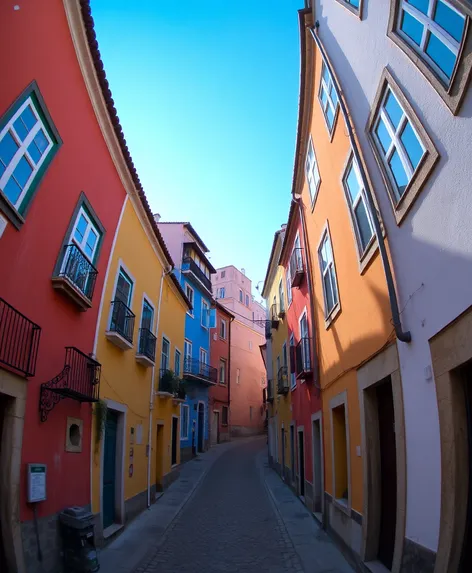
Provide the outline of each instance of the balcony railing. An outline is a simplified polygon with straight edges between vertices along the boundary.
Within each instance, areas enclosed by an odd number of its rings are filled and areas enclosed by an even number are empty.
[[[100,364],[89,356],[78,349],[74,347],[66,347],[66,353],[64,365],[62,372],[48,382],[41,384],[40,397],[40,411],[41,421],[46,421],[49,413],[60,400],[64,398],[70,398],[82,402],[96,402],[99,398],[99,391],[101,368]]]
[[[192,258],[187,256],[183,258],[182,265],[182,271],[190,270],[203,284],[207,289],[211,293],[212,289],[211,281],[205,274],[198,266]]]
[[[274,399],[273,382],[272,380],[268,380],[267,383],[267,401],[269,402],[273,402]]]
[[[294,248],[290,258],[290,274],[292,283],[292,287],[296,287],[300,285],[302,281],[305,272],[304,268],[303,259],[303,248]]]
[[[73,244],[69,244],[64,247],[64,256],[62,265],[58,277],[54,277],[57,284],[57,278],[61,278],[65,279],[75,287],[88,301],[92,301],[97,276],[98,272],[77,246]]]
[[[120,300],[112,301],[112,314],[109,331],[118,333],[122,337],[132,344],[133,340],[135,317],[134,313]]]
[[[145,328],[140,328],[139,332],[138,355],[143,356],[149,359],[150,361],[155,362],[156,342],[156,337],[149,329]]]
[[[212,384],[216,384],[217,381],[218,371],[217,369],[205,363],[193,358],[186,357],[184,361],[184,376],[187,378],[195,378],[200,379]]]
[[[279,323],[279,319],[278,308],[276,303],[275,303],[271,305],[270,312],[271,327],[274,329],[278,329]]]
[[[172,371],[168,369],[160,369],[159,374],[159,384],[158,388],[159,392],[161,392],[172,395],[175,398],[184,400],[186,395],[183,381],[179,379],[177,375]]]
[[[278,394],[287,394],[289,390],[289,388],[288,371],[287,366],[281,366],[278,372],[277,385],[277,390]]]
[[[265,331],[265,339],[267,340],[271,338],[271,321],[267,320],[264,325]]]
[[[38,350],[41,333],[41,327],[34,323],[8,303],[4,299],[0,298],[0,362],[26,376],[34,376],[35,372]]]
[[[313,366],[311,358],[311,350],[312,338],[306,337],[301,339],[296,346],[296,374],[297,378],[307,378],[313,376]]]

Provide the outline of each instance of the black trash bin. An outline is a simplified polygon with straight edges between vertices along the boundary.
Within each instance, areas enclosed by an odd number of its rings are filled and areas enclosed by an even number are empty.
[[[64,564],[66,573],[93,573],[99,571],[100,567],[95,544],[93,514],[80,507],[70,507],[61,512],[59,517],[63,540]]]

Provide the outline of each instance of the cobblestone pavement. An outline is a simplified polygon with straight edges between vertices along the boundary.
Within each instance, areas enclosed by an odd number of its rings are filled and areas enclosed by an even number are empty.
[[[243,444],[224,453],[214,464],[195,493],[168,529],[159,545],[147,556],[134,573],[195,573],[240,572],[303,573],[301,562],[289,537],[286,529],[262,481],[259,467],[256,463],[256,457],[266,445],[264,439]]]

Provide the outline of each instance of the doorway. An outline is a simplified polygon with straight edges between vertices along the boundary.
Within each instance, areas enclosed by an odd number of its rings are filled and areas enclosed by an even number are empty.
[[[115,503],[116,497],[116,464],[117,442],[118,415],[113,411],[107,409],[107,414],[105,430],[105,439],[103,469],[103,527],[104,529],[115,523],[116,519]]]
[[[220,442],[219,431],[219,411],[213,411],[213,419],[211,429],[211,444],[212,446],[217,444]]]
[[[281,429],[281,475],[283,480],[285,481],[285,430],[283,426]]]
[[[157,424],[156,445],[156,491],[160,492],[163,491],[163,468],[164,446],[164,426],[161,422]]]
[[[459,573],[469,573],[472,569],[472,363],[468,363],[461,371],[463,382],[467,428],[468,479],[467,488],[467,508],[465,530],[462,545],[461,558],[459,568]]]
[[[290,449],[291,449],[290,453],[291,459],[290,457],[291,465],[291,480],[292,484],[295,483],[296,470],[295,463],[295,429],[293,425],[291,423],[290,430]]]
[[[198,404],[198,419],[197,424],[198,444],[198,452],[204,452],[204,404],[200,402]]]
[[[4,477],[7,473],[6,468],[6,459],[7,455],[6,448],[6,440],[4,440],[3,432],[4,426],[4,420],[6,416],[6,412],[8,401],[7,397],[1,394],[0,395],[0,476]],[[3,520],[2,512],[0,512],[0,571],[6,571],[7,567],[5,549],[6,544],[5,541],[5,534],[2,528],[2,524]],[[3,528],[6,528],[6,523],[4,523]],[[0,495],[2,495],[1,491]]]
[[[323,481],[322,438],[321,417],[321,413],[319,413],[317,418],[312,418],[312,436],[313,458],[313,513],[322,515],[323,510]]]
[[[304,498],[305,492],[305,464],[304,441],[304,429],[299,427],[298,432],[298,460],[299,476],[299,480],[298,489],[300,497]]]
[[[172,416],[172,424],[171,447],[171,466],[175,466],[177,463],[177,450],[178,436],[179,416]]]

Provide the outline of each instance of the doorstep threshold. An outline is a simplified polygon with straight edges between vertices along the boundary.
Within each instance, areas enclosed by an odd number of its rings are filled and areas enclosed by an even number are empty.
[[[114,523],[103,530],[103,535],[104,539],[108,539],[114,535],[119,531],[124,528],[124,524]]]

